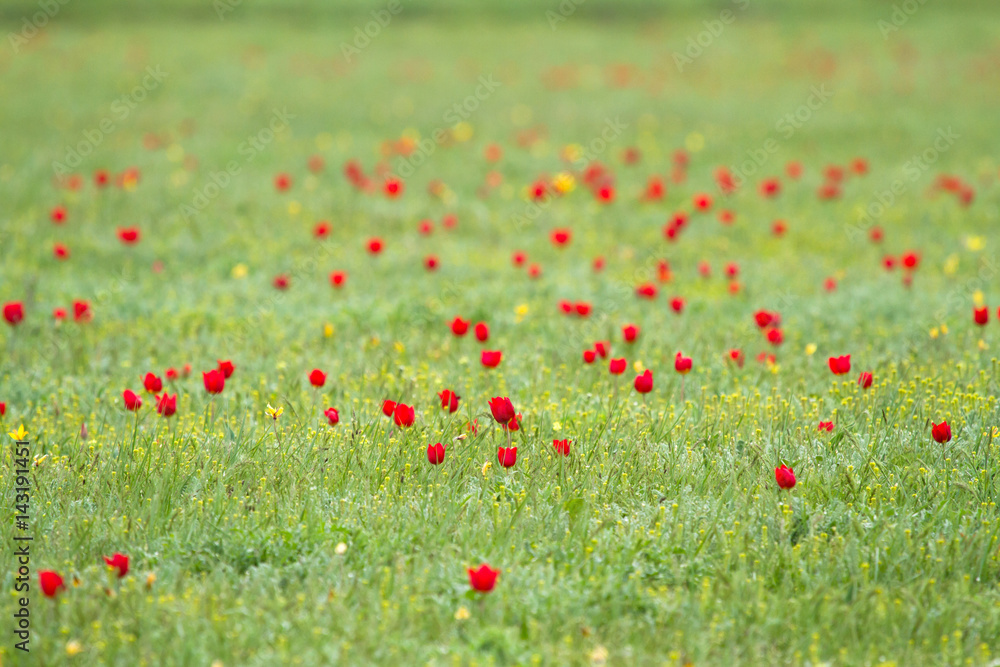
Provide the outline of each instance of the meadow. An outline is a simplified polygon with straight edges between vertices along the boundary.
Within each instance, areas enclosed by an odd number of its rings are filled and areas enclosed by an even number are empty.
[[[95,0],[93,14],[71,1],[30,37],[21,31],[37,5],[15,2],[0,13],[13,39],[0,52],[0,419],[5,441],[0,487],[5,512],[1,663],[59,665],[993,665],[1000,659],[1000,407],[996,401],[1000,335],[999,26],[988,3],[918,7],[899,18],[890,3],[694,3],[552,4],[511,3],[488,17],[446,12],[448,2],[345,4],[339,18],[306,1],[286,14],[272,3],[227,3],[224,13],[179,0],[143,18],[141,2],[117,15],[110,0]],[[30,540],[30,654],[17,649],[18,545]],[[469,574],[484,564],[499,572],[494,582]]]

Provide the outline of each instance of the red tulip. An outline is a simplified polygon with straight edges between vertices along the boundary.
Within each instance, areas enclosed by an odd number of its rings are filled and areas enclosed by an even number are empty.
[[[577,302],[574,306],[575,311],[579,316],[584,317],[588,316],[591,312],[592,308],[591,304],[586,302]]]
[[[179,375],[178,371],[172,367],[165,370],[165,376],[168,381],[175,381],[178,379]]]
[[[290,278],[284,274],[280,274],[274,278],[272,282],[273,285],[276,289],[283,290],[288,288],[290,284]]]
[[[818,430],[822,431],[824,430],[830,432],[832,432],[834,428],[834,425],[832,421],[828,421],[826,422],[820,421],[818,425]]]
[[[658,290],[657,286],[652,283],[643,283],[636,288],[636,293],[640,298],[653,299],[657,296]]]
[[[413,407],[401,403],[397,403],[393,411],[393,415],[394,423],[398,426],[405,428],[412,426],[415,416],[415,412]]]
[[[434,255],[428,255],[424,260],[424,265],[427,270],[432,271],[436,270],[439,266],[439,262],[438,258]]]
[[[383,189],[386,196],[390,198],[396,198],[400,196],[404,189],[404,185],[402,181],[393,177],[389,177],[385,181]]]
[[[864,389],[870,388],[873,382],[873,377],[872,373],[868,372],[862,372],[858,379],[858,384]]]
[[[78,300],[73,302],[74,321],[80,323],[88,322],[92,319],[93,315],[88,302],[83,300]]]
[[[153,373],[149,372],[144,376],[143,381],[144,387],[147,393],[156,394],[162,390],[162,380]]]
[[[782,329],[775,327],[773,327],[766,330],[766,340],[773,345],[778,346],[784,341]]]
[[[68,249],[65,245],[58,243],[53,246],[53,253],[56,258],[60,260],[68,259],[70,254]]]
[[[949,442],[952,438],[952,432],[950,426],[947,421],[943,421],[939,424],[934,424],[932,421],[932,436],[935,441],[941,444]]]
[[[94,172],[94,182],[96,187],[101,188],[107,186],[110,180],[110,175],[108,171],[104,169],[99,169]]]
[[[104,557],[104,560],[108,567],[117,571],[119,579],[126,576],[129,570],[129,557],[120,553],[116,553],[111,557]]]
[[[591,364],[595,361],[597,354],[593,349],[588,349],[583,352],[583,358],[586,364]]]
[[[651,392],[653,388],[653,376],[651,371],[647,369],[640,375],[635,378],[634,387],[637,392],[641,394],[645,394]]]
[[[321,239],[326,237],[331,233],[332,228],[329,222],[325,221],[320,221],[315,224],[313,231],[314,236]]]
[[[137,243],[139,241],[140,235],[138,228],[132,227],[128,228],[118,228],[118,237],[123,243],[129,245]]]
[[[389,400],[383,400],[382,410],[383,414],[387,417],[392,417],[397,404],[396,402]]]
[[[571,314],[574,309],[573,303],[567,300],[560,300],[559,305],[560,310],[565,314]]]
[[[570,452],[571,445],[571,441],[569,439],[557,440],[553,439],[553,445],[556,451],[564,456],[569,456]]]
[[[142,400],[137,394],[127,388],[123,393],[123,399],[126,409],[130,411],[136,411],[140,409],[142,404]]]
[[[831,371],[836,375],[842,375],[848,373],[850,370],[850,355],[843,355],[845,356],[834,357],[830,357],[828,362]]]
[[[982,308],[973,308],[974,316],[974,322],[978,325],[987,325],[989,317],[989,312],[987,307],[983,306]]]
[[[693,363],[692,359],[688,357],[684,357],[681,352],[677,352],[675,359],[675,371],[683,375],[691,371]]]
[[[278,173],[274,179],[274,187],[280,192],[287,191],[291,187],[292,181],[291,177],[286,173]]]
[[[498,462],[504,467],[508,468],[512,467],[516,464],[517,454],[517,447],[510,447],[506,448],[502,446],[498,448]]]
[[[739,349],[734,348],[729,350],[728,355],[729,359],[733,362],[740,368],[742,368],[744,364],[745,358],[743,351]]]
[[[598,341],[594,343],[594,349],[597,354],[602,358],[607,358],[610,350],[610,341]]]
[[[550,237],[552,242],[557,246],[562,247],[568,244],[571,240],[572,234],[571,230],[563,228],[553,230]]]
[[[786,173],[791,179],[797,180],[801,175],[803,170],[800,162],[795,161],[787,162],[786,169]]]
[[[318,369],[314,369],[309,375],[308,378],[311,385],[317,388],[322,387],[325,383],[327,375]]]
[[[57,307],[53,311],[53,318],[58,321],[65,320],[68,316],[66,309]]]
[[[460,317],[456,316],[450,325],[452,331],[455,336],[463,336],[467,333],[470,321],[464,320]]]
[[[419,221],[418,228],[418,233],[425,236],[430,235],[433,231],[433,224],[431,220],[426,219]]]
[[[600,256],[594,258],[592,263],[592,267],[595,272],[599,272],[603,270],[605,266],[605,259]]]
[[[757,324],[761,329],[767,328],[770,324],[776,320],[776,313],[764,310],[755,312],[754,317]]]
[[[481,362],[483,366],[490,368],[495,368],[501,363],[502,357],[502,351],[490,351],[484,350],[481,354]]]
[[[0,402],[0,417],[4,416],[6,412],[7,406],[5,402]]]
[[[369,240],[367,246],[369,253],[374,255],[378,254],[382,251],[383,247],[383,241],[379,238],[376,237]]]
[[[772,228],[772,232],[774,236],[779,237],[783,236],[787,229],[787,224],[782,220],[778,220],[773,223]]]
[[[632,324],[628,324],[623,327],[622,331],[624,339],[626,343],[632,343],[636,340],[639,333],[639,328]]]
[[[64,580],[57,572],[50,570],[39,570],[39,586],[43,593],[47,597],[55,597],[59,591],[65,589]]]
[[[471,586],[473,590],[484,593],[487,593],[493,590],[500,571],[492,569],[487,564],[483,564],[477,569],[468,568],[468,573]]]
[[[656,175],[649,177],[643,197],[644,200],[649,201],[657,201],[662,199],[665,194],[666,189],[661,178]]]
[[[515,410],[509,397],[494,397],[489,402],[489,406],[492,414],[495,420],[502,425],[508,424],[511,420],[515,418]]]
[[[156,411],[162,416],[166,418],[172,416],[176,413],[177,395],[170,395],[164,392],[161,396],[156,396]]]
[[[345,281],[347,277],[347,273],[343,271],[334,271],[330,273],[329,279],[332,285],[336,288],[341,288]]]
[[[21,322],[24,318],[24,310],[22,302],[7,302],[3,308],[3,317],[10,326],[15,326]]]
[[[324,414],[327,418],[331,426],[335,426],[339,421],[339,413],[336,408],[330,407],[325,410]]]
[[[454,214],[447,214],[442,217],[441,223],[444,228],[448,229],[452,229],[456,227],[458,222],[457,216]]]
[[[203,372],[203,381],[206,391],[211,394],[221,394],[224,388],[226,376],[223,371],[216,369],[207,372]]]
[[[627,363],[625,358],[621,358],[617,359],[611,359],[609,365],[609,370],[611,374],[619,375],[623,373],[627,367]]]
[[[50,216],[51,220],[56,224],[60,224],[66,220],[67,212],[65,207],[61,206],[57,206],[51,210]]]
[[[776,178],[770,178],[760,182],[759,191],[762,196],[770,198],[779,194],[781,189],[780,181]]]
[[[218,360],[218,370],[223,374],[225,379],[229,379],[233,375],[234,371],[234,366],[231,361],[227,360]]]
[[[512,261],[515,267],[519,267],[523,266],[527,258],[526,254],[521,251],[515,251],[512,256]]]
[[[695,208],[701,211],[706,211],[710,209],[713,202],[711,196],[704,193],[694,195],[693,200],[693,204]]]
[[[914,270],[918,267],[920,260],[920,255],[913,251],[909,251],[901,256],[901,262],[904,268],[908,270]]]
[[[475,325],[474,330],[475,337],[478,341],[483,342],[487,341],[489,337],[489,330],[487,324],[483,322],[480,322]]]
[[[670,304],[672,310],[677,313],[681,313],[683,311],[685,304],[685,300],[680,297],[675,297],[671,299]]]
[[[430,464],[437,465],[443,462],[445,458],[445,447],[440,443],[428,445],[427,452],[427,456]]]
[[[446,389],[438,393],[443,409],[447,409],[451,413],[457,412],[460,396],[450,389]]]
[[[794,487],[796,483],[795,475],[792,469],[782,464],[781,466],[775,468],[775,478],[778,485],[781,489],[790,489]]]

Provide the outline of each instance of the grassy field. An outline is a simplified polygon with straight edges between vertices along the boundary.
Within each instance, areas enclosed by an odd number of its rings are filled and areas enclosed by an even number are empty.
[[[1000,566],[998,361],[1000,25],[976,2],[962,12],[928,4],[896,21],[889,3],[781,16],[780,3],[684,5],[676,17],[632,2],[629,20],[601,21],[602,8],[519,7],[491,20],[444,13],[438,0],[402,8],[371,30],[367,5],[349,2],[342,21],[233,3],[221,19],[97,20],[70,2],[30,39],[19,32],[36,5],[16,2],[2,13],[16,39],[0,52],[0,303],[21,303],[24,321],[0,324],[2,432],[25,426],[30,444],[28,528],[17,527],[18,455],[6,435],[0,494],[9,519],[4,530],[2,664],[235,665],[315,664],[456,665],[991,665],[1000,651]],[[31,535],[30,654],[16,650],[17,536]],[[142,380],[151,371],[177,399],[177,414],[164,419]],[[492,397],[510,397],[521,428],[506,433],[490,415]],[[471,591],[468,569],[486,563],[501,572],[491,593]],[[202,377],[224,359],[235,366],[221,394],[207,393]],[[381,413],[386,398],[415,407],[414,425],[402,428]],[[41,569],[59,572],[66,587],[50,599],[36,586]],[[102,560],[118,551],[130,557],[129,573],[119,579]],[[851,354],[851,372],[832,375],[828,358]],[[518,449],[513,468],[497,460],[509,436]],[[778,488],[775,468],[793,468],[795,488]],[[611,342],[608,358],[583,359],[597,340]],[[666,186],[658,201],[642,197],[652,175]],[[649,368],[654,390],[637,394],[632,381]],[[726,195],[716,178],[726,166],[739,187]],[[383,193],[387,173],[402,177],[401,196]],[[688,220],[671,240],[663,228],[681,211]],[[445,388],[461,396],[454,414],[441,407]],[[444,463],[430,465],[427,445],[445,445]],[[502,351],[498,368],[483,367],[482,350]],[[371,191],[344,176],[353,159]],[[591,305],[587,316],[563,313],[562,302]],[[944,420],[953,438],[939,444],[931,428]],[[678,351],[694,363],[686,376],[674,371]],[[465,337],[451,333],[456,315],[472,322]],[[781,321],[758,327],[757,311],[778,312]],[[123,391],[141,395],[141,409],[126,410]],[[485,344],[472,335],[478,321],[490,327]],[[572,230],[566,246],[550,240],[557,229]],[[987,325],[973,322],[979,304],[989,307]],[[313,368],[328,376],[320,389],[308,381]],[[761,194],[769,178],[781,184],[776,197]],[[634,343],[622,340],[627,323],[640,328]],[[86,302],[90,312],[74,322],[74,302]],[[627,370],[612,376],[608,362],[621,357]],[[552,444],[570,439],[568,457]]]

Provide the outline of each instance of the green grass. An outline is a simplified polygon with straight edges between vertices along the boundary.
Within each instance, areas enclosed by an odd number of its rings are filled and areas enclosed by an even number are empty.
[[[816,22],[751,13],[733,23],[682,73],[673,58],[720,8],[641,25],[591,22],[582,14],[550,31],[542,9],[488,31],[467,19],[394,21],[349,66],[340,51],[358,23],[316,26],[272,21],[79,23],[68,14],[17,53],[0,54],[0,302],[24,300],[26,321],[0,330],[0,400],[7,403],[4,432],[24,423],[41,463],[32,473],[32,564],[79,580],[53,602],[32,591],[32,653],[19,657],[8,633],[0,649],[4,662],[43,664],[592,664],[809,664],[986,665],[995,659],[1000,632],[997,406],[997,146],[996,23],[928,6],[886,40],[869,12]],[[342,163],[356,157],[370,174],[384,141],[451,128],[445,112],[474,92],[482,75],[501,82],[468,118],[469,140],[437,146],[398,200],[356,194],[341,175]],[[525,224],[524,186],[567,168],[559,153],[569,144],[591,145],[611,118],[627,126],[597,157],[616,172],[617,201],[600,207],[581,185]],[[194,372],[169,387],[179,394],[177,417],[164,421],[147,395],[137,419],[121,407],[123,389],[141,390],[140,375],[188,363]],[[109,116],[116,126],[77,169],[87,181],[78,193],[53,187],[53,163]],[[701,190],[738,214],[732,228],[696,214],[675,245],[663,240],[662,224]],[[506,439],[488,415],[492,396],[509,396],[524,417],[515,468],[498,467],[495,448]],[[739,163],[770,138],[779,146],[747,186],[726,200],[714,189],[714,168]],[[674,149],[704,145],[692,153],[687,178],[656,205],[635,201],[651,173],[669,174]],[[877,223],[886,231],[881,247],[851,233],[862,211],[898,178],[905,190]],[[503,365],[484,371],[474,338],[453,338],[447,324],[456,315],[488,323]],[[822,169],[861,156],[872,164],[868,176],[848,178],[838,201],[817,201]],[[602,338],[631,365],[620,379],[581,361],[583,350]],[[788,138],[777,126],[820,84],[833,96]],[[168,74],[123,120],[111,104],[139,84],[150,65]],[[905,165],[949,126],[959,138],[912,181]],[[971,207],[928,190],[939,173],[955,173],[977,189]],[[91,173],[134,166],[143,174],[135,190],[94,190]],[[241,167],[228,185],[193,217],[181,213],[230,161]],[[503,571],[492,594],[471,595],[465,568],[485,561]],[[780,310],[786,342],[774,350],[752,322],[758,308]],[[199,376],[223,358],[237,366],[222,395],[210,402]],[[292,115],[286,127],[250,158],[240,145],[266,127],[276,108]],[[880,260],[912,249],[923,257],[909,289]],[[415,427],[395,430],[379,410],[385,397],[417,406]],[[49,313],[78,299],[91,301],[93,322],[54,326]],[[675,277],[652,303],[633,295],[669,259]],[[15,610],[13,545],[3,556],[4,618]],[[131,555],[132,573],[113,583],[100,557],[118,551]],[[654,370],[655,389],[643,402],[631,388],[634,363]],[[418,220],[456,213],[457,229],[418,236]],[[992,308],[989,327],[975,327],[970,312],[977,289]],[[0,496],[14,515],[12,459],[5,453]],[[829,374],[826,357],[850,353],[853,372],[840,380]],[[785,461],[800,480],[790,493],[777,489],[773,470]],[[510,264],[516,249],[544,268],[536,282]],[[785,190],[773,201],[757,196],[757,181],[781,175]],[[560,299],[594,303],[588,319],[562,316]],[[447,387],[462,396],[458,414],[442,413],[436,394]],[[731,296],[721,270],[730,260],[740,265],[741,293]],[[929,424],[947,419],[956,437],[945,446],[931,440]],[[695,360],[683,388],[671,362],[679,349]],[[547,237],[559,225],[574,228],[572,245],[558,251]],[[143,231],[139,245],[123,247],[114,230],[134,224]],[[490,168],[504,181],[486,200],[475,195]],[[531,150],[517,147],[517,133],[532,127],[545,135]],[[429,466],[426,445],[448,443],[445,464]],[[635,346],[622,344],[620,327],[632,321],[643,329]],[[334,228],[326,242],[311,238],[312,225],[325,218]],[[276,193],[272,180],[282,170],[295,179],[290,192]],[[310,176],[305,162],[314,153],[326,158],[326,171]],[[306,381],[313,367],[330,374],[318,393]],[[792,159],[806,166],[797,184],[782,176]],[[492,141],[506,152],[496,166],[481,157]],[[627,145],[644,151],[638,167],[621,163]],[[387,242],[377,259],[363,251],[374,234]],[[556,456],[553,438],[573,440],[570,458]],[[736,346],[747,354],[742,370],[723,359]],[[632,65],[628,85],[614,85],[615,67]],[[51,207],[67,206],[66,225],[48,222]],[[52,259],[54,241],[71,248],[69,262]],[[344,289],[330,288],[331,270],[348,271]],[[854,384],[861,369],[875,374],[872,390]],[[321,411],[338,407],[342,423],[330,428]],[[768,231],[778,217],[790,226],[782,240]],[[292,277],[285,293],[270,287],[279,272]],[[688,300],[679,317],[666,303],[675,294]],[[451,192],[442,199],[427,193],[436,178]],[[442,266],[428,274],[421,260],[433,252]],[[774,368],[755,360],[761,350],[777,354]],[[263,412],[268,404],[285,408],[276,424]],[[455,440],[478,417],[480,434]],[[834,420],[834,433],[817,433],[818,421]],[[702,259],[711,261],[712,278],[697,275]]]

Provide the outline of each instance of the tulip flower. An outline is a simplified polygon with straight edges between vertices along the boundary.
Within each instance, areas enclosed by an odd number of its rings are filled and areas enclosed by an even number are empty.
[[[515,251],[512,255],[512,261],[515,267],[519,267],[523,266],[527,259],[527,255],[521,251]]]
[[[336,408],[330,407],[325,410],[323,414],[326,416],[331,426],[334,426],[339,423],[339,413]]]
[[[556,451],[564,456],[569,456],[570,452],[571,445],[571,441],[568,439],[559,440],[553,439],[553,445]]]
[[[392,417],[397,404],[396,402],[389,400],[383,400],[382,410],[383,414],[387,417]]]
[[[516,464],[517,454],[517,447],[504,447],[500,446],[498,449],[498,460],[501,465],[506,468],[512,467]]]
[[[941,444],[949,442],[952,438],[952,433],[950,425],[946,421],[942,421],[939,425],[932,422],[932,436],[935,441]]]
[[[796,484],[796,479],[793,470],[782,464],[781,466],[775,468],[775,478],[778,485],[781,489],[792,489]]]
[[[130,389],[126,389],[123,393],[123,400],[126,409],[130,411],[136,411],[140,409],[142,404],[142,401],[140,397]]]
[[[393,417],[394,423],[398,426],[405,428],[412,426],[415,416],[415,412],[413,407],[400,403],[395,405],[393,412]]]
[[[625,358],[621,358],[617,359],[611,359],[609,365],[609,370],[611,374],[619,375],[623,374],[627,366],[627,362]]]
[[[780,328],[773,327],[766,330],[766,340],[773,345],[778,346],[784,341],[783,332]]]
[[[274,187],[280,192],[286,191],[291,187],[292,179],[287,173],[282,172],[276,175],[274,179]]]
[[[742,368],[745,361],[745,357],[744,353],[741,349],[733,348],[728,351],[728,359],[734,363],[740,368]]]
[[[983,307],[973,309],[974,317],[974,322],[978,325],[982,326],[988,324],[989,315],[989,311],[987,307],[983,306]]]
[[[492,569],[487,564],[483,564],[477,569],[468,568],[468,572],[471,588],[478,592],[487,593],[493,590],[500,571]]]
[[[346,272],[342,271],[334,271],[330,273],[329,279],[333,287],[338,288],[342,287],[346,280],[347,276]]]
[[[273,279],[272,284],[276,289],[283,290],[287,289],[290,285],[290,278],[284,274],[280,274]]]
[[[828,361],[831,372],[836,375],[842,375],[848,373],[850,370],[850,354],[837,357],[830,357]]]
[[[177,395],[170,395],[166,393],[156,397],[156,411],[165,418],[172,416],[176,413]]]
[[[489,402],[489,406],[494,419],[502,425],[508,424],[515,416],[515,410],[509,397],[494,397]]]
[[[678,352],[675,357],[675,371],[683,375],[691,371],[693,364],[692,358],[684,357],[682,353]]]
[[[653,379],[652,372],[648,369],[635,378],[634,385],[636,391],[641,394],[645,394],[651,392],[653,388]]]
[[[225,382],[225,375],[223,371],[216,369],[207,372],[203,372],[203,381],[206,391],[211,394],[220,394],[224,390]]]
[[[109,557],[104,557],[105,562],[109,568],[117,571],[117,576],[121,578],[125,577],[129,570],[129,557],[120,553],[116,553]]]
[[[584,317],[589,316],[592,310],[591,304],[587,302],[578,302],[573,306],[578,316]]]
[[[56,259],[61,260],[65,260],[69,258],[70,254],[69,250],[64,244],[56,243],[53,247],[53,253]]]
[[[93,315],[88,302],[83,300],[78,300],[73,302],[74,321],[78,323],[88,322],[92,319]]]
[[[118,228],[118,236],[122,243],[129,245],[135,244],[139,241],[140,235],[138,228],[132,227],[128,228]]]
[[[628,324],[623,327],[622,331],[624,339],[626,343],[632,343],[636,340],[639,333],[639,328],[632,324]]]
[[[475,325],[474,330],[474,334],[477,340],[481,342],[487,341],[489,337],[489,329],[487,324],[483,322],[480,322]]]
[[[583,352],[583,356],[584,362],[588,364],[592,364],[595,360],[597,355],[596,351],[592,349],[588,349]]]
[[[675,297],[671,299],[670,304],[671,309],[678,314],[682,312],[684,308],[686,303],[684,299],[680,297]]]
[[[379,254],[383,248],[383,243],[380,238],[374,237],[376,238],[371,238],[368,242],[367,247],[370,254],[375,255]]]
[[[233,375],[235,368],[231,361],[227,360],[223,361],[221,359],[218,363],[218,370],[223,374],[225,379],[229,379]]]
[[[858,379],[858,383],[863,389],[867,389],[871,387],[873,382],[873,377],[872,373],[868,372],[862,372]]]
[[[594,343],[594,350],[602,359],[607,357],[609,353],[610,347],[610,341],[598,341]]]
[[[495,368],[501,363],[502,357],[502,351],[492,351],[484,350],[481,354],[481,362],[483,366],[490,368]]]
[[[445,389],[437,394],[441,400],[442,409],[447,409],[451,413],[457,412],[460,398],[456,393],[449,389]]]
[[[3,318],[11,327],[18,325],[24,318],[24,310],[22,302],[8,302],[3,307]]]
[[[315,224],[313,231],[314,236],[319,239],[326,238],[330,233],[332,229],[331,225],[326,221],[320,221]]]
[[[653,299],[657,296],[658,290],[657,285],[650,283],[643,283],[636,288],[636,293],[640,298]]]
[[[437,465],[443,462],[445,457],[445,447],[440,443],[428,445],[427,452],[428,461],[433,465]]]
[[[151,372],[148,372],[143,379],[143,384],[147,393],[156,394],[162,390],[162,380],[157,376]]]
[[[572,234],[571,230],[565,228],[561,228],[552,231],[551,238],[552,243],[560,247],[567,245],[571,241]]]
[[[318,388],[322,387],[325,383],[327,375],[318,369],[314,369],[308,376],[309,381],[312,386]]]
[[[44,595],[51,598],[56,596],[59,591],[65,589],[63,577],[56,572],[51,570],[39,570],[39,586]]]
[[[464,320],[460,317],[456,316],[450,325],[451,330],[455,336],[463,336],[467,333],[470,322],[468,320]]]
[[[826,422],[820,421],[818,425],[818,430],[822,431],[824,430],[831,433],[834,429],[834,425],[832,421],[828,421]]]

